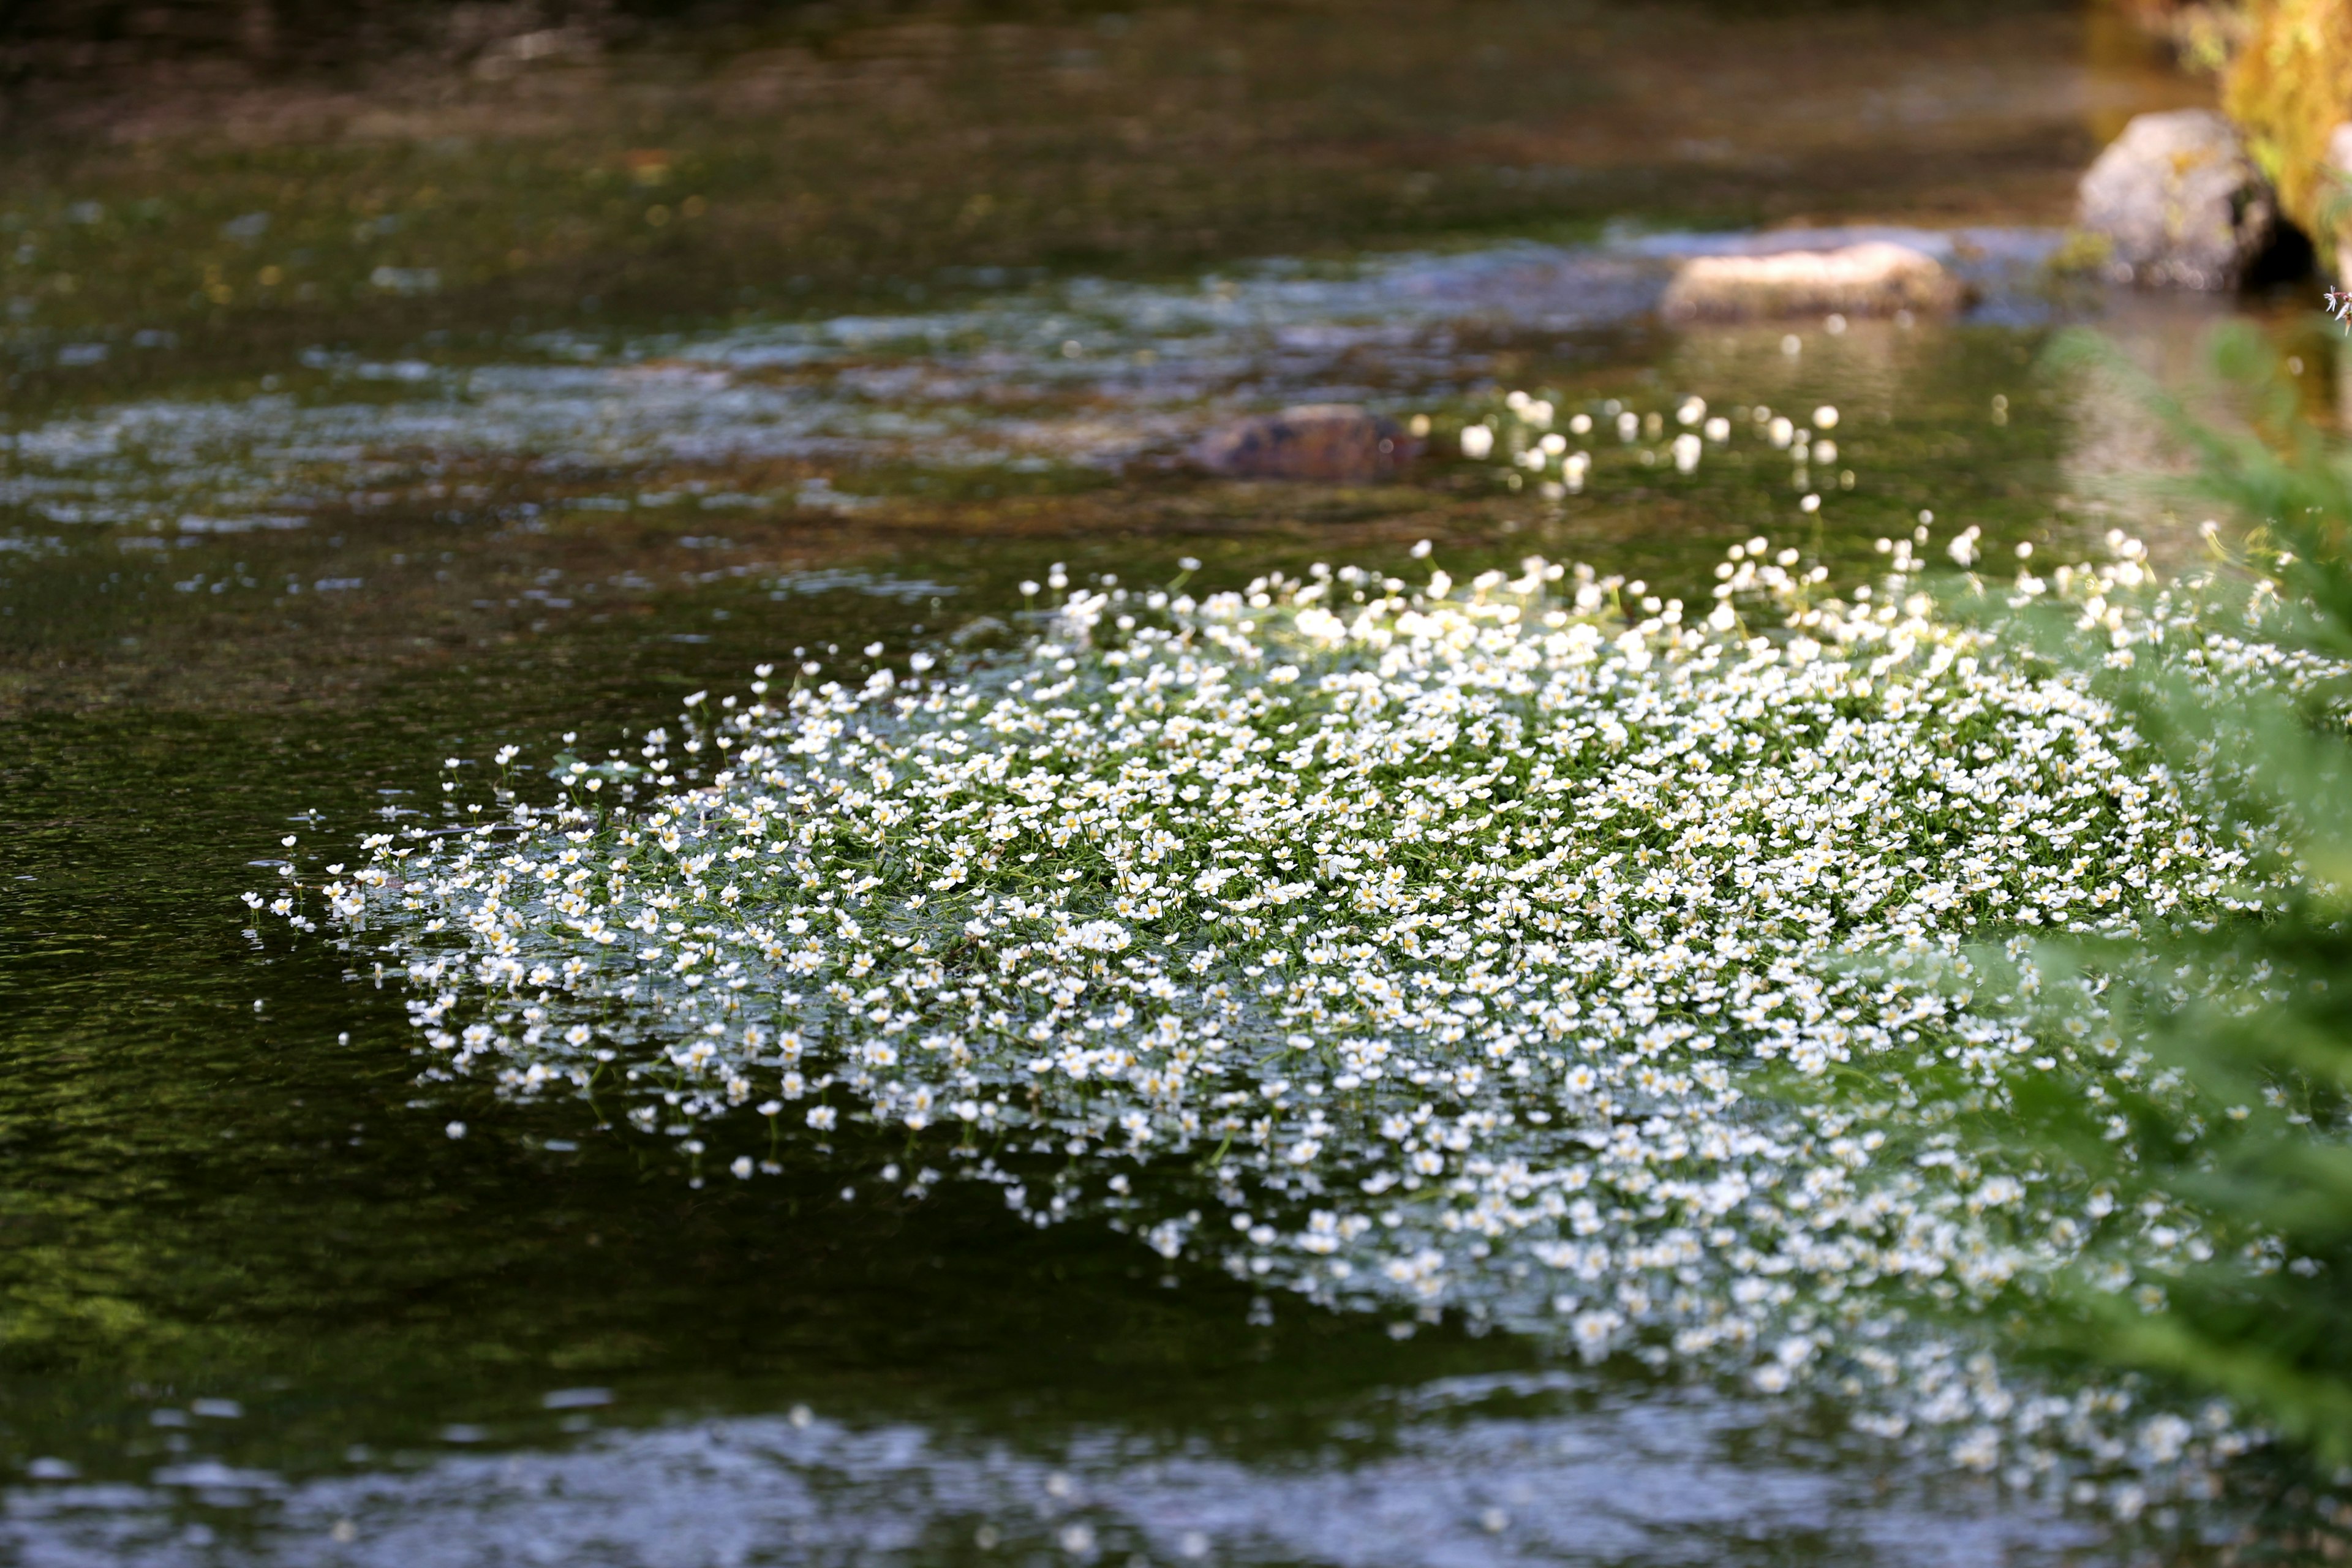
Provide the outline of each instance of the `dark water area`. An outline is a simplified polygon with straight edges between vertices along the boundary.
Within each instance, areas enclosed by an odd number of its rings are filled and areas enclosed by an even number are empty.
[[[2042,363],[2054,330],[2091,321],[2159,370],[2186,371],[2207,325],[2252,312],[2295,355],[2315,411],[2333,405],[2333,362],[2294,300],[2118,300],[2047,272],[2074,174],[2122,115],[2199,94],[2071,10],[1552,6],[948,11],[736,26],[726,44],[489,41],[319,79],[170,68],[17,92],[0,206],[0,1561],[29,1564],[1035,1563],[1953,1564],[2190,1560],[2177,1533],[2143,1537],[1859,1439],[1835,1421],[1443,1322],[1414,1334],[1265,1294],[1084,1222],[1034,1229],[985,1188],[913,1183],[893,1142],[783,1134],[771,1178],[688,1186],[674,1159],[576,1102],[516,1106],[466,1080],[421,1084],[400,990],[344,943],[256,931],[237,896],[393,823],[438,821],[443,759],[604,747],[803,649],[837,667],[1004,640],[1032,578],[1237,584],[1324,560],[1399,571],[1424,539],[1457,574],[1542,552],[1698,597],[1727,545],[1760,532],[1848,574],[1915,526],[2081,554],[2116,525],[2176,548],[2194,525],[2140,494],[2154,439],[2131,406]],[[1788,223],[1898,226],[1979,282],[1958,320],[1668,331],[1651,313],[1675,258]],[[1356,402],[1430,429],[1431,457],[1381,484],[1315,487],[1205,477],[1184,454],[1221,420],[1299,402]],[[1457,432],[1519,389],[1599,417],[1662,416],[1635,440],[1595,434],[1592,478],[1572,497],[1457,456]],[[1744,422],[1695,474],[1658,460],[1688,397]],[[1759,405],[1803,423],[1837,406],[1837,449],[1795,483]]]

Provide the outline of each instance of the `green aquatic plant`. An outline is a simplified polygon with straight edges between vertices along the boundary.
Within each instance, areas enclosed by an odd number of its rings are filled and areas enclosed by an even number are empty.
[[[1584,492],[1594,473],[1593,446],[1613,442],[1647,468],[1669,468],[1682,477],[1696,474],[1707,454],[1724,452],[1734,439],[1734,421],[1693,394],[1673,403],[1671,420],[1664,410],[1638,411],[1613,398],[1591,408],[1557,406],[1550,398],[1514,390],[1499,407],[1464,426],[1455,437],[1461,456],[1473,463],[1495,462],[1495,469],[1514,490],[1533,477],[1541,498],[1556,502]],[[1835,405],[1821,405],[1804,423],[1760,403],[1739,407],[1740,423],[1790,461],[1790,488],[1803,494],[1798,508],[1806,517],[1819,513],[1822,500],[1812,478],[1812,464],[1822,468],[1822,489],[1852,490],[1856,480],[1852,471],[1838,468],[1839,449],[1832,435],[1841,419]]]
[[[2041,943],[2031,965],[2053,994],[2097,994],[2109,1054],[2146,1070],[2086,1100],[2019,1079],[1979,1129],[2093,1186],[2155,1247],[2088,1248],[2061,1286],[2072,1310],[2039,1321],[2040,1338],[2221,1394],[2328,1465],[2352,1464],[2352,455],[2305,422],[2268,349],[2242,330],[2220,340],[2221,368],[2252,392],[2256,418],[2239,432],[2212,428],[2147,388],[2177,436],[2201,461],[2200,492],[2249,525],[2242,550],[2224,551],[2218,525],[2206,525],[2220,562],[2161,616],[2146,614],[2153,578],[2103,582],[2059,631],[2011,622],[2002,635],[2099,670],[2095,679],[2178,776],[2194,784],[2221,837],[2255,847],[2238,895],[2197,918],[2147,922],[2130,938]],[[2178,1232],[2169,1214],[2184,1201],[2206,1217],[2200,1237]],[[2121,631],[2170,621],[2171,637]]]
[[[2110,1093],[2132,1070],[2097,1052],[2040,1053],[2032,1033],[1939,986],[1940,963],[1998,925],[2135,936],[2149,920],[2219,917],[2258,863],[2091,682],[1937,613],[1913,540],[1887,541],[1882,578],[1833,595],[1825,570],[1757,538],[1732,550],[1706,610],[1539,559],[1461,584],[1333,568],[1209,595],[1055,578],[1032,644],[1003,660],[880,669],[857,685],[763,669],[746,695],[696,699],[628,757],[559,759],[551,803],[503,787],[448,822],[382,834],[275,906],[307,931],[323,911],[407,987],[426,1079],[480,1074],[520,1097],[580,1096],[613,1130],[677,1149],[683,1174],[756,1180],[782,1140],[824,1142],[852,1121],[908,1141],[893,1179],[917,1198],[953,1174],[992,1184],[1033,1224],[1092,1215],[1161,1253],[1388,1319],[1400,1335],[1445,1315],[1741,1382],[1761,1394],[1828,1394],[1880,1438],[2132,1514],[2164,1491],[2201,1492],[2248,1441],[2224,1409],[2150,1408],[2113,1384],[2037,1383],[1965,1335],[1925,1331],[1905,1303],[1992,1302],[2018,1281],[2056,1279],[2087,1249],[2136,1247],[2082,1184],[2043,1183],[2031,1159],[1960,1143],[1950,1108],[1906,1086],[1947,1068],[1987,1078],[2023,1069],[2063,1097]],[[1830,1108],[1786,1089],[1864,1065],[1888,1087],[1876,1104]],[[2201,1233],[2193,1205],[2171,1204],[2177,1234]]]

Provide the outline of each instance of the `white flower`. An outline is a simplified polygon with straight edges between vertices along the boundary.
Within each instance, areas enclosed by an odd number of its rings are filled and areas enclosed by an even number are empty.
[[[2007,1455],[2036,1396],[1962,1364],[1951,1342],[1874,1316],[1914,1290],[1996,1292],[2081,1249],[2099,1208],[1890,1104],[1865,1111],[1775,1094],[1780,1073],[1911,1083],[1921,1070],[1987,1083],[2029,1064],[2084,1093],[2137,1071],[2088,1003],[2046,1037],[1968,1000],[1989,921],[2129,925],[2147,904],[2199,912],[2257,873],[2250,847],[2211,834],[2146,743],[2083,682],[2037,669],[1993,637],[1942,619],[1906,538],[1849,591],[1760,537],[1729,551],[1703,614],[1646,584],[1530,558],[1459,584],[1328,565],[1200,598],[1047,574],[1061,600],[1026,655],[920,683],[811,684],[696,721],[728,754],[724,778],[620,805],[512,806],[495,833],[386,835],[362,870],[320,892],[324,913],[401,978],[429,1061],[526,1096],[574,1090],[680,1154],[704,1141],[743,1173],[731,1108],[825,1099],[765,1137],[810,1139],[858,1117],[908,1142],[908,1160],[996,1184],[1024,1224],[1115,1213],[1155,1249],[1391,1318],[1461,1311],[1601,1357],[1626,1346],[1779,1392],[1826,1364],[1871,1367],[1864,1419],[1955,1448],[1989,1423]],[[2115,563],[2049,584],[2095,631],[2147,650],[2146,565],[2118,546]],[[2147,1459],[2164,1447],[2146,1408],[2079,1427]],[[2200,1238],[2187,1213],[2113,1239],[2136,1260]],[[2207,659],[2267,681],[2265,655],[2215,647]],[[1207,1169],[1215,1201],[1156,1172]]]

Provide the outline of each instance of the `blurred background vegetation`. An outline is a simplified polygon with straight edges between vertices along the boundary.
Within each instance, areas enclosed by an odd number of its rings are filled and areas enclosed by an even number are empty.
[[[2127,378],[2197,468],[2168,497],[2224,516],[2205,570],[2136,589],[2099,584],[2120,599],[2163,605],[2168,630],[2122,662],[2096,618],[2001,597],[1978,601],[1991,625],[2074,667],[2126,712],[2211,820],[2256,856],[2232,910],[2189,920],[2149,918],[2131,938],[2041,940],[1974,953],[1982,989],[2016,994],[2053,1051],[2082,1044],[2131,1066],[2092,1091],[2042,1071],[2017,1073],[1988,1097],[1958,1074],[1936,1083],[1982,1147],[2009,1149],[2046,1179],[2083,1193],[2101,1220],[2078,1261],[2056,1282],[2011,1285],[2001,1308],[2015,1342],[2063,1359],[2121,1368],[2199,1396],[2222,1394],[2283,1443],[2265,1457],[2287,1561],[2341,1561],[2352,1514],[2326,1501],[2326,1476],[2352,1467],[2352,1341],[2344,1333],[2352,1258],[2352,448],[2309,420],[2274,346],[2243,323],[2216,331],[2210,345],[2217,382],[2233,386],[2243,418],[2218,424],[2126,366],[2112,343],[2088,333],[2063,341],[2053,361]],[[2009,959],[2029,950],[2038,975],[2028,984]]]
[[[2352,1100],[2352,451],[2304,418],[2273,349],[2242,327],[2216,338],[2218,368],[2247,389],[2253,420],[2235,431],[2210,427],[2168,406],[2172,428],[2202,462],[2201,492],[2249,527],[2249,551],[2221,581],[2242,590],[2249,578],[2276,584],[2249,634],[2315,662],[2258,698],[2210,676],[2205,649],[2168,657],[2128,682],[2125,694],[2144,730],[2173,753],[2177,765],[2220,781],[2212,808],[2231,825],[2281,847],[2267,872],[2290,890],[2211,926],[2172,932],[2123,972],[2122,1015],[2138,1040],[2195,1091],[2187,1100],[2156,1094],[2127,1108],[2128,1130],[2102,1129],[2103,1167],[2134,1200],[2161,1190],[2180,1194],[2218,1217],[2225,1249],[2163,1282],[2169,1310],[2155,1316],[2126,1310],[2108,1293],[2103,1347],[2118,1359],[2194,1379],[2238,1399],[2332,1466],[2352,1466],[2352,1343],[2344,1333],[2352,1258],[2352,1145],[2345,1142]]]
[[[2352,119],[2352,4],[2345,0],[2116,0],[2117,16],[2168,45],[2186,67],[2220,79],[2221,105],[2245,132],[2252,154],[2278,190],[2283,212],[2318,241],[2323,256],[2332,260],[2347,212],[2342,181],[2348,171],[2332,167],[2331,141],[2337,128]]]

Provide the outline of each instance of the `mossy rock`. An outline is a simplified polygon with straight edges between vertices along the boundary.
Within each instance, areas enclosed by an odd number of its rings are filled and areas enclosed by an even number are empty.
[[[2222,114],[2205,109],[2137,115],[2085,173],[2079,188],[2078,226],[2084,234],[2104,240],[2111,250],[2105,273],[2117,282],[2222,291],[2238,287],[2273,242],[2278,212],[2270,185],[2249,155],[2238,130]]]
[[[2247,0],[2244,37],[2223,74],[2222,108],[2243,131],[2249,153],[2275,188],[2282,212],[2314,237],[2324,259],[2334,260],[2340,228],[2352,213],[2345,172],[2331,163],[2329,147],[2338,127],[2352,119],[2352,0]]]

